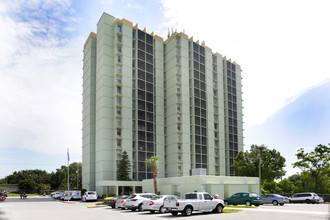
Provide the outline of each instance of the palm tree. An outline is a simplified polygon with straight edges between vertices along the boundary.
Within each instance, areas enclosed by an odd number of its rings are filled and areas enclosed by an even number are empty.
[[[157,194],[157,181],[156,179],[158,171],[158,164],[159,160],[158,156],[152,156],[151,158],[146,160],[145,162],[146,166],[151,168],[151,171],[153,176],[154,186],[155,194]]]

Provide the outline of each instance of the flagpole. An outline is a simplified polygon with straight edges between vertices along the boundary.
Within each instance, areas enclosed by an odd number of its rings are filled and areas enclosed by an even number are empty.
[[[67,181],[68,193],[67,191],[68,200],[69,202],[69,159],[70,161],[69,152],[69,148],[67,148],[67,153],[68,159],[67,164],[68,168]]]

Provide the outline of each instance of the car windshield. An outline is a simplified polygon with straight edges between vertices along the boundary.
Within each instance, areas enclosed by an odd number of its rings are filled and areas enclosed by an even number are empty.
[[[88,195],[95,195],[95,192],[88,192]]]
[[[136,197],[135,193],[134,195],[129,196],[128,199],[132,199]]]

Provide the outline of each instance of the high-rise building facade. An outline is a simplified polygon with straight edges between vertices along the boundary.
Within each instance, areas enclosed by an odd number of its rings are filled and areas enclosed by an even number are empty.
[[[91,33],[84,46],[83,77],[83,188],[105,192],[105,186],[104,181],[116,182],[116,173],[123,150],[127,152],[131,163],[131,179],[135,181],[152,178],[150,171],[145,165],[145,160],[154,155],[159,156],[158,177],[167,177],[188,176],[191,169],[200,168],[206,168],[207,174],[220,175],[234,175],[232,164],[239,150],[243,150],[241,71],[240,66],[217,53],[213,53],[211,49],[183,33],[174,32],[166,40],[152,33],[150,34],[125,19],[117,19],[108,14],[104,13],[97,24],[97,34]]]

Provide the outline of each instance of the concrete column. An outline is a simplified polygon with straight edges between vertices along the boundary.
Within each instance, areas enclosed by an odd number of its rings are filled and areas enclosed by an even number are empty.
[[[133,195],[135,192],[135,186],[133,186]]]
[[[106,186],[106,197],[110,196],[109,195],[109,186]]]
[[[116,193],[116,196],[120,195],[119,194],[119,186],[117,184],[115,187],[116,191],[115,189]]]

